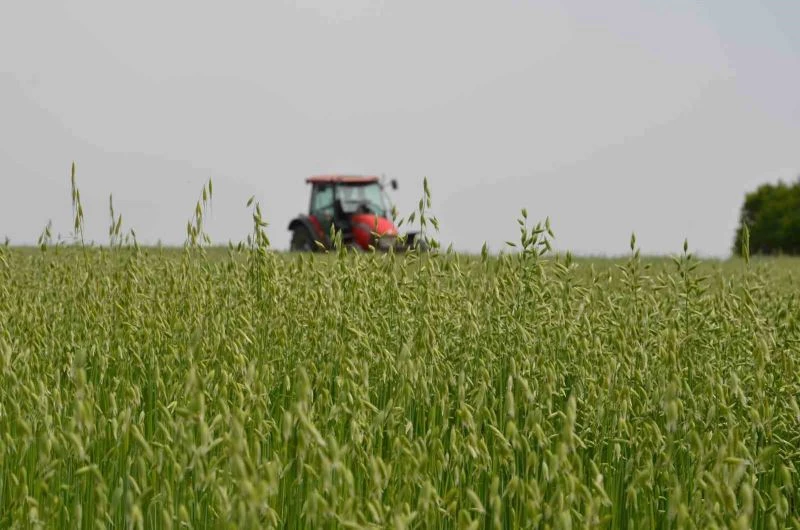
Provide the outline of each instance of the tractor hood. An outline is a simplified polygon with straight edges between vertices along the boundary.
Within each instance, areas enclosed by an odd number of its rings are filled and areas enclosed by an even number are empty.
[[[366,249],[371,245],[375,244],[374,232],[380,238],[384,236],[394,238],[398,233],[397,229],[389,219],[372,214],[356,214],[351,217],[351,223],[354,240],[361,248]]]
[[[356,214],[351,217],[353,227],[363,228],[369,233],[375,232],[379,235],[397,235],[397,230],[393,223],[389,219],[372,214]]]

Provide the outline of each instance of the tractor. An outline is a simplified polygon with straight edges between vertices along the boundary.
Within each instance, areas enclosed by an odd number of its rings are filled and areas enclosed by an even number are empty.
[[[397,228],[391,219],[391,212],[383,181],[376,176],[324,175],[308,177],[305,182],[311,185],[311,195],[308,215],[300,214],[287,227],[292,233],[290,251],[325,251],[334,248],[334,242],[331,237],[332,229],[341,235],[341,244],[346,247],[362,251],[372,250],[385,251],[392,249],[403,251],[424,245],[424,241],[417,238],[417,232],[408,232],[404,238],[400,238]],[[393,190],[397,188],[397,181],[393,179],[389,182]]]

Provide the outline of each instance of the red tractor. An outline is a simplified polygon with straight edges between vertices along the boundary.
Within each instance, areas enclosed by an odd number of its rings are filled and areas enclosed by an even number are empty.
[[[406,250],[423,243],[414,232],[408,233],[402,242],[398,235],[398,231],[391,219],[390,209],[383,182],[376,176],[323,175],[306,178],[306,182],[312,185],[309,211],[308,215],[300,215],[291,221],[288,228],[292,233],[290,249],[294,251],[322,251],[332,249],[334,244],[330,236],[332,227],[341,234],[341,241],[344,246],[365,251],[373,248],[380,251],[397,250]],[[391,188],[397,189],[397,180],[391,180]]]

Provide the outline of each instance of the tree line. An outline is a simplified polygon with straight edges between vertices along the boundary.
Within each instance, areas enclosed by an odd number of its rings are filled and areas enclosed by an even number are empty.
[[[749,245],[747,249],[751,255],[757,254],[770,255],[782,254],[795,255],[800,254],[800,177],[793,183],[786,183],[781,181],[776,184],[764,184],[746,195],[740,213],[739,222],[735,236],[732,250],[734,255],[742,255],[745,249],[743,243],[749,239]]]

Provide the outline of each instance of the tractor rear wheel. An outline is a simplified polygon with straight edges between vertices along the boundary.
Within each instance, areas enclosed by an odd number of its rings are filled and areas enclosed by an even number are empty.
[[[292,237],[290,245],[290,251],[311,252],[315,250],[315,244],[312,235],[306,227],[301,225],[294,228],[292,233]]]

